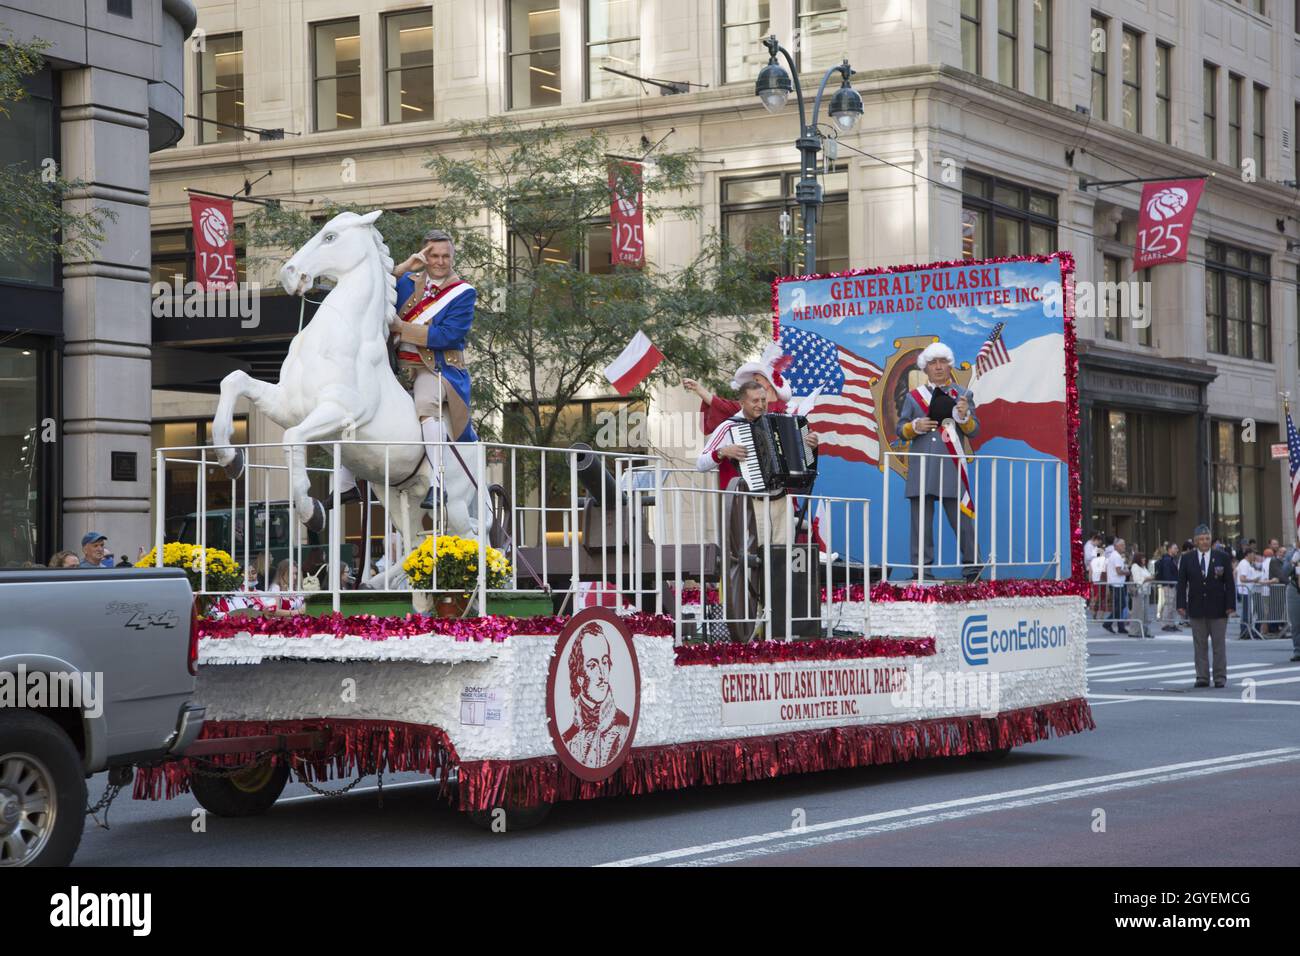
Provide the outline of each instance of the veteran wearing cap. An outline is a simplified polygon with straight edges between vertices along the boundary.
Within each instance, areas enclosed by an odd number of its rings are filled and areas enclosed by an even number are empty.
[[[111,563],[103,564],[106,555],[107,537],[96,531],[89,531],[82,537],[81,544],[83,556],[77,567],[84,568],[112,567]]]
[[[974,580],[979,574],[975,549],[973,501],[964,456],[963,440],[978,434],[979,424],[970,393],[953,379],[954,354],[948,346],[936,340],[918,355],[915,365],[926,374],[926,381],[906,395],[899,409],[899,435],[909,443],[905,494],[911,505],[910,557],[913,568],[918,566],[918,524],[922,525],[924,563],[933,564],[932,502],[940,502],[949,524],[957,532],[964,578]]]

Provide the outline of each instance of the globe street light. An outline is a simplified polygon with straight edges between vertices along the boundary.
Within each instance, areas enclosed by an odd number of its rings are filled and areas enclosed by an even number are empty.
[[[832,75],[839,73],[842,79],[841,85],[831,98],[829,111],[831,119],[839,130],[847,132],[855,127],[863,112],[862,97],[851,87],[850,78],[855,72],[845,59],[841,64],[830,67],[822,78],[814,101],[811,125],[807,120],[804,100],[797,70],[789,52],[771,35],[761,41],[769,51],[769,62],[761,70],[756,80],[755,92],[768,112],[775,114],[782,110],[790,94],[794,92],[799,109],[800,135],[795,144],[801,155],[801,175],[794,194],[801,207],[805,268],[812,272],[816,266],[816,226],[822,199],[821,187],[816,178],[817,156],[821,149],[822,137],[818,129],[818,118],[825,89]],[[789,65],[789,72],[778,61],[779,53]]]

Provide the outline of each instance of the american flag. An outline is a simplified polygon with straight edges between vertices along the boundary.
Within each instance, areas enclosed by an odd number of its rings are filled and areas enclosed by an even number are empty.
[[[822,336],[802,329],[786,328],[781,331],[781,346],[794,359],[785,377],[795,396],[808,395],[820,386],[823,391],[808,418],[820,441],[819,452],[850,461],[878,465],[880,455],[875,403],[870,387],[884,374],[880,367]]]
[[[999,322],[994,327],[991,334],[978,353],[975,363],[975,372],[977,376],[982,375],[993,369],[1010,361],[1010,358],[1001,334],[1005,323]]]
[[[1293,506],[1293,517],[1297,535],[1300,536],[1300,438],[1295,427],[1288,408],[1286,412],[1287,438],[1291,494]]]

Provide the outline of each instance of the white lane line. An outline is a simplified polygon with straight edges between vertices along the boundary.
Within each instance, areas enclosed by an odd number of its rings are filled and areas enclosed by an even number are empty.
[[[1134,701],[1132,700],[1159,701],[1170,703],[1203,702],[1233,704],[1300,706],[1300,700],[1276,700],[1259,698],[1252,700],[1244,700],[1237,695],[1223,697],[1207,696],[1195,696],[1172,693],[1166,695],[1096,694],[1090,693],[1087,699]]]
[[[1093,702],[1089,703],[1091,707],[1105,706],[1111,704],[1130,702],[1136,700],[1142,699],[1138,697],[1119,697],[1121,698]]]
[[[1300,759],[1300,748],[1284,747],[1264,751],[1250,752],[1146,768],[967,797],[880,812],[807,826],[800,833],[814,833],[938,811],[942,811],[994,801],[1012,799],[1041,794],[1204,767],[1227,765],[1244,761],[1277,757]],[[645,865],[778,840],[788,839],[794,834],[789,830],[780,830],[613,861],[601,866],[626,866]]]
[[[1195,664],[1191,662],[1184,662],[1179,664],[1147,669],[1140,672],[1130,673],[1116,677],[1106,676],[1096,679],[1094,683],[1116,683],[1137,678],[1148,679],[1195,674]],[[1246,663],[1228,666],[1227,671],[1239,671],[1272,666],[1269,661],[1268,662]]]
[[[1255,686],[1260,687],[1294,683],[1300,683],[1300,677],[1291,677],[1293,678],[1275,679],[1255,682]]]
[[[1300,668],[1290,667],[1268,669],[1268,665],[1263,664],[1255,666],[1264,668],[1266,669],[1258,670],[1239,671],[1238,673],[1229,675],[1231,679],[1236,680],[1236,678],[1254,678],[1258,676],[1282,674],[1300,674]],[[1175,683],[1178,681],[1162,681],[1162,683]],[[1194,671],[1190,672],[1194,677]]]
[[[1113,664],[1087,668],[1088,674],[1098,673],[1143,667],[1148,666],[1148,662],[1141,661],[1136,662]]]
[[[779,844],[762,846],[710,857],[679,862],[674,866],[708,866],[739,862],[758,856],[775,854],[874,835],[997,812],[1077,799],[1106,793],[1265,766],[1300,761],[1300,753],[1168,773],[1058,793],[1041,795],[1002,803],[988,804],[816,836],[811,838],[791,839]],[[795,836],[786,830],[787,837]]]

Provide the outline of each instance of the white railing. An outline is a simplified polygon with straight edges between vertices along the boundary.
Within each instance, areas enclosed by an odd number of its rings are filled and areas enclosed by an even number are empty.
[[[768,499],[764,495],[719,490],[715,474],[668,466],[662,458],[583,448],[558,449],[496,443],[459,446],[476,488],[471,512],[478,517],[478,582],[472,589],[475,611],[486,615],[489,597],[549,594],[558,612],[572,611],[598,588],[601,602],[674,616],[679,641],[701,632],[744,640],[756,636],[814,636],[825,633],[866,634],[870,579],[897,567],[914,568],[922,579],[930,570],[962,566],[948,553],[943,517],[936,515],[935,562],[928,570],[890,550],[890,526],[908,518],[906,508],[891,516],[889,481],[885,481],[879,519],[873,519],[870,499],[823,495],[795,496],[768,521]],[[282,457],[283,443],[242,443],[245,470],[239,479],[209,479],[217,466],[210,445],[157,449],[156,558],[161,565],[167,514],[167,470],[196,468],[195,542],[225,548],[245,570],[271,553],[287,550],[291,565],[286,597],[329,592],[334,611],[342,608],[343,510],[337,473],[345,446],[364,442],[327,441],[304,443],[325,450],[331,465],[307,467],[308,474],[329,476],[333,500],[324,541],[310,542],[289,487],[287,465],[257,462],[254,455]],[[1064,466],[1059,462],[977,455],[971,461],[975,542],[992,577],[1025,571],[1062,577]],[[413,596],[405,575],[392,571],[421,541],[398,541],[391,521],[397,493],[389,485],[394,444],[384,445],[384,485],[368,488],[362,504],[359,576],[366,593]],[[208,541],[209,493],[218,481],[229,484],[230,521],[222,542]],[[324,550],[329,572],[318,593],[304,588],[304,552]],[[505,586],[488,588],[486,551],[492,541],[511,562]],[[446,510],[418,511],[430,515],[432,526],[415,537],[447,532]],[[373,573],[371,547],[378,542],[386,561],[384,573]],[[288,534],[284,545],[272,541],[273,531],[281,520]],[[218,594],[208,588],[206,561],[201,569],[199,594]],[[428,592],[441,591],[436,563]],[[283,503],[273,503],[273,485],[285,488]],[[698,606],[684,601],[685,594],[698,587]],[[447,468],[457,467],[446,445],[442,457]],[[254,524],[259,511],[263,526],[259,548]],[[913,464],[924,472],[928,455]]]
[[[883,573],[900,568],[912,571],[920,581],[935,570],[966,569],[960,547],[962,532],[969,528],[975,544],[974,568],[987,569],[991,581],[1003,577],[1065,578],[1068,572],[1069,513],[1066,495],[1068,470],[1061,460],[975,454],[966,458],[974,518],[967,518],[958,506],[956,528],[951,527],[933,495],[928,497],[922,522],[911,522],[911,500],[905,508],[897,506],[898,490],[890,491],[890,481],[883,482],[880,555]],[[951,457],[941,453],[919,453],[882,449],[887,475],[891,458],[917,470],[918,487],[925,489],[934,469],[938,467],[938,500],[960,498],[953,478],[946,478]],[[896,544],[892,549],[890,531],[901,520],[908,523],[908,551],[915,550],[916,557],[901,561]],[[927,566],[924,561],[925,523],[930,522],[934,561]],[[951,548],[945,557],[945,543]]]

